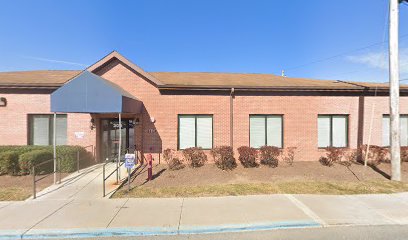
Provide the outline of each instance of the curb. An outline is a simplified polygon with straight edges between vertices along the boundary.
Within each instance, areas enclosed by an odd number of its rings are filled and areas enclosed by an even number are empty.
[[[187,235],[200,234],[223,233],[241,232],[246,231],[260,231],[281,229],[304,228],[309,228],[322,227],[322,225],[314,221],[289,221],[285,222],[277,222],[253,224],[235,224],[215,226],[190,226],[182,227],[179,229],[175,227],[165,228],[167,227],[145,227],[123,228],[93,229],[86,229],[54,230],[56,229],[48,230],[31,230],[26,233],[21,234],[16,232],[15,234],[6,230],[4,235],[0,230],[0,239],[42,239],[65,238],[82,238],[105,237],[122,237],[145,236],[152,236],[159,235],[163,236],[170,235]]]

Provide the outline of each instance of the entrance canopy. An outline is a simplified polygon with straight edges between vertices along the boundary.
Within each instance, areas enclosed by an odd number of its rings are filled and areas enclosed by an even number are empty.
[[[83,71],[82,73],[75,77],[51,94],[51,112],[76,113],[140,113],[142,108],[142,102],[117,85],[103,78],[88,71]]]

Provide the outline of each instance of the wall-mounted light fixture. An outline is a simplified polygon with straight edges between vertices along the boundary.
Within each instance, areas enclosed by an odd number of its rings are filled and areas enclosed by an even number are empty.
[[[7,105],[7,99],[4,97],[0,97],[0,107],[6,107]]]
[[[134,125],[139,125],[140,123],[140,119],[138,118],[136,118],[134,122]]]
[[[95,122],[94,118],[91,118],[90,123],[90,129],[92,130],[96,128]]]

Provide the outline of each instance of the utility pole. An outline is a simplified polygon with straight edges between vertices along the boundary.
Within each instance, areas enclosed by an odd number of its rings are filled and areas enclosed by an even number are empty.
[[[400,127],[399,104],[399,59],[398,46],[399,4],[403,0],[390,0],[389,15],[389,67],[390,89],[390,143],[391,165],[391,180],[397,181],[401,181],[401,171],[400,148]]]

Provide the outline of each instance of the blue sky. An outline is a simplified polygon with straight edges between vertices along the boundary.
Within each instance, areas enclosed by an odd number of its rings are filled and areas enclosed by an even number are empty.
[[[358,81],[387,81],[387,45],[380,43],[388,39],[387,22],[388,0],[346,0],[338,1],[316,0],[306,1],[300,0],[159,0],[109,1],[74,0],[58,1],[10,1],[0,0],[0,71],[47,69],[82,69],[98,60],[113,50],[117,50],[129,59],[147,71],[178,71],[268,73],[280,74],[282,68],[290,77],[307,77],[321,79],[342,79]],[[400,20],[401,78],[408,78],[408,5],[400,5]],[[368,47],[357,51],[353,50]]]

